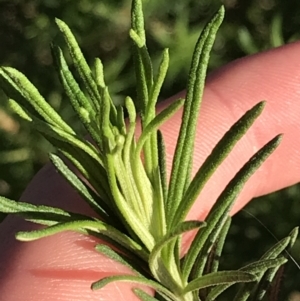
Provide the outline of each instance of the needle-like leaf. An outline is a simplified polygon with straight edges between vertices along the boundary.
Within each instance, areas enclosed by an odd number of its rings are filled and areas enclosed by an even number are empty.
[[[10,67],[0,67],[0,85],[7,95],[16,100],[26,107],[33,114],[42,118],[47,122],[52,125],[57,127],[66,132],[70,134],[75,134],[71,127],[64,122],[60,116],[46,101],[40,94],[38,91],[31,83],[22,73],[15,69]]]
[[[213,229],[218,223],[219,225],[221,218],[225,222],[228,213],[234,202],[234,201],[246,182],[250,177],[276,148],[280,142],[281,138],[281,135],[278,135],[269,142],[253,156],[251,158],[241,169],[236,175],[229,183],[219,197],[217,201],[212,208],[206,220],[208,226],[202,230],[196,237],[193,242],[184,260],[183,265],[183,271],[184,279],[188,279],[188,278],[199,252],[203,246],[206,240]]]
[[[70,170],[67,166],[58,156],[54,154],[50,154],[50,159],[52,163],[53,163],[57,170],[69,183],[79,194],[91,207],[100,216],[102,220],[110,224],[117,222],[117,218],[115,214],[111,209],[102,199],[98,196],[85,184],[79,179],[75,173]]]
[[[184,289],[184,293],[186,293],[192,291],[201,289],[207,287],[217,285],[228,283],[232,283],[233,284],[241,282],[243,283],[256,281],[256,279],[255,275],[248,273],[240,271],[222,271],[220,272],[216,272],[205,275],[194,280],[188,283],[188,284]]]
[[[64,37],[68,47],[76,69],[84,85],[87,89],[89,95],[95,110],[99,112],[99,105],[100,97],[97,86],[92,76],[92,73],[85,59],[75,38],[67,24],[61,20],[56,18],[55,20],[58,27],[62,33]]]
[[[167,215],[170,221],[173,221],[174,214],[176,213],[182,197],[184,193],[183,189],[185,188],[186,179],[190,177],[190,163],[192,156],[192,152],[195,138],[195,134],[199,110],[203,92],[210,51],[213,45],[217,31],[222,22],[224,15],[224,7],[221,7],[220,9],[211,21],[207,25],[202,32],[199,39],[196,44],[192,60],[187,90],[186,102],[183,111],[183,116],[179,135],[173,160],[167,206]]]
[[[154,289],[161,294],[162,294],[170,298],[170,300],[177,300],[175,295],[163,286],[156,282],[143,277],[137,276],[124,275],[120,275],[118,276],[112,276],[104,278],[92,284],[92,289],[96,290],[101,288],[109,284],[110,283],[118,281],[123,281],[138,284],[146,285]]]

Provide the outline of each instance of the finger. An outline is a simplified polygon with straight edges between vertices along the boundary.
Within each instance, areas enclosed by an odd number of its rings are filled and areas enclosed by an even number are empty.
[[[282,131],[285,135],[283,143],[249,182],[242,193],[236,205],[235,210],[244,205],[250,198],[294,183],[299,180],[297,156],[294,152],[299,143],[299,138],[295,134],[299,128],[299,122],[297,118],[300,108],[297,98],[299,87],[297,80],[300,61],[297,54],[300,44],[293,44],[265,53],[254,56],[233,63],[211,75],[208,80],[201,111],[196,143],[194,171],[204,160],[209,153],[211,149],[226,131],[246,110],[262,99],[267,99],[268,104],[262,115],[243,139],[238,144],[232,153],[212,178],[195,205],[192,210],[190,216],[203,218],[220,192],[228,181],[248,158],[269,139]],[[39,294],[39,300],[43,291],[47,293],[47,298],[65,300],[93,300],[94,293],[90,292],[88,283],[94,280],[82,278],[65,280],[62,271],[72,269],[75,261],[80,267],[80,271],[84,269],[100,272],[95,278],[101,277],[102,272],[118,273],[124,271],[117,264],[107,261],[101,256],[91,256],[92,246],[84,251],[80,250],[76,241],[82,239],[82,236],[68,232],[29,244],[13,242],[12,235],[6,244],[15,255],[11,257],[7,252],[0,254],[1,261],[9,276],[2,288],[5,294],[4,300],[24,300],[25,296],[31,296]],[[36,178],[35,182],[29,186],[23,199],[45,201],[66,204],[67,208],[76,211],[88,210],[75,196],[71,197],[68,191],[65,196],[60,186],[55,195],[51,184],[46,187],[42,186],[46,178]],[[178,124],[181,119],[179,114],[162,128],[166,139],[169,163],[174,147],[174,139],[178,130]],[[117,285],[113,289],[100,292],[95,299],[111,300],[118,299],[131,300],[129,287]],[[7,221],[2,228],[2,237],[7,237],[5,230],[13,231],[21,228],[17,221]],[[44,277],[31,273],[32,269],[40,269],[44,266],[46,271],[55,270],[55,277]],[[42,258],[35,267],[33,258]],[[13,285],[20,289],[9,292]],[[282,167],[289,172],[282,172]],[[52,285],[51,290],[46,288]],[[55,250],[51,251],[54,246]]]

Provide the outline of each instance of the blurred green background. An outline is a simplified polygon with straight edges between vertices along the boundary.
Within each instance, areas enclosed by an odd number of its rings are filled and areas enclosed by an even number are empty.
[[[63,94],[53,67],[49,44],[53,41],[60,43],[60,38],[54,22],[55,17],[62,19],[70,26],[77,38],[88,61],[92,62],[94,57],[100,57],[104,63],[106,80],[116,102],[122,102],[125,95],[132,95],[134,90],[133,64],[130,55],[130,45],[128,37],[128,31],[130,23],[130,0],[61,0],[18,0],[0,1],[0,64],[12,66],[25,73],[40,91],[68,122],[79,128],[78,122]],[[193,48],[196,40],[205,23],[223,2],[226,8],[226,18],[219,32],[213,51],[210,63],[210,71],[240,57],[300,39],[300,0],[251,0],[247,1],[235,0],[175,0],[144,0],[144,8],[149,52],[157,63],[162,49],[166,47],[170,48],[171,62],[166,82],[162,91],[162,99],[175,93],[184,88]],[[225,251],[224,269],[238,267],[258,257],[277,240],[265,229],[268,228],[278,239],[288,234],[293,227],[300,224],[300,189],[297,185],[254,201],[243,211],[235,216]],[[5,95],[0,94],[0,194],[12,198],[17,199],[35,173],[48,161],[47,154],[52,147],[27,125],[11,114],[7,108]],[[286,269],[279,300],[287,300],[288,295],[292,301],[300,300],[300,292],[298,298],[295,292],[300,290],[300,270],[291,261]],[[300,262],[300,242],[298,241],[293,251],[293,255],[296,261]]]

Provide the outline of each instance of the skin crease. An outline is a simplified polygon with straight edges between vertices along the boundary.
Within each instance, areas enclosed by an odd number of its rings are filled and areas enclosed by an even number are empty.
[[[300,56],[300,42],[238,60],[216,71],[208,77],[199,121],[194,160],[194,173],[206,157],[212,148],[230,126],[247,110],[261,100],[267,100],[267,104],[262,114],[245,136],[240,140],[230,155],[210,180],[189,214],[189,218],[204,218],[216,198],[229,181],[251,155],[277,134],[283,133],[284,137],[280,146],[248,182],[234,206],[232,213],[238,212],[251,198],[268,193],[298,182],[300,178]],[[105,258],[94,251],[95,240],[72,232],[67,232],[30,243],[17,242],[14,238],[14,233],[18,230],[31,229],[31,225],[15,217],[9,217],[1,224],[0,231],[1,244],[0,253],[0,299],[7,301],[32,301],[41,300],[46,301],[55,300],[59,301],[128,300],[138,300],[131,291],[131,286],[124,283],[112,284],[99,291],[94,292],[90,291],[90,284],[103,276],[127,272],[125,268]],[[48,164],[34,178],[22,196],[23,201],[48,204],[77,212],[90,213],[88,208]],[[171,159],[180,121],[180,113],[162,127],[167,145],[168,163]]]

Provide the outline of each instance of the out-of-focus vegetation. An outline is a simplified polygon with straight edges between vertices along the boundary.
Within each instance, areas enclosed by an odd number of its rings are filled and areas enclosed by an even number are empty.
[[[43,0],[1,0],[0,5],[0,64],[12,66],[25,73],[41,92],[69,123],[78,127],[76,118],[63,94],[54,70],[49,46],[51,41],[60,39],[54,21],[55,16],[62,19],[69,25],[76,36],[88,61],[92,63],[93,57],[100,57],[104,63],[106,79],[116,102],[122,102],[125,95],[132,95],[134,90],[133,66],[130,55],[130,44],[128,39],[130,0],[79,0],[75,1]],[[145,0],[144,4],[149,50],[157,60],[163,48],[170,47],[171,64],[163,91],[162,98],[168,97],[184,88],[192,51],[195,42],[204,24],[222,2],[226,8],[226,17],[217,38],[210,62],[211,70],[240,57],[277,46],[300,38],[300,0],[251,0],[247,1],[235,0],[164,0]],[[245,209],[253,215],[242,212],[235,217],[234,222],[226,248],[228,255],[225,267],[235,267],[250,259],[259,257],[267,247],[276,241],[253,216],[260,220],[279,238],[283,237],[295,226],[300,224],[300,188],[296,186],[254,201]],[[34,174],[47,160],[47,154],[52,147],[37,134],[31,131],[27,124],[22,122],[8,111],[5,95],[0,94],[0,194],[12,198],[18,198]],[[282,297],[300,288],[300,271],[291,262],[287,274],[283,279]],[[293,256],[300,263],[300,243],[295,246]]]

